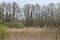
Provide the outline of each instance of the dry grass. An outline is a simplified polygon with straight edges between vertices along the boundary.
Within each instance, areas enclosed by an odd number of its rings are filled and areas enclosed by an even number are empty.
[[[22,29],[16,28],[18,29],[13,28],[11,29],[7,29],[8,33],[9,31],[9,37],[5,40],[56,40],[56,34],[55,30],[47,28],[20,28]]]

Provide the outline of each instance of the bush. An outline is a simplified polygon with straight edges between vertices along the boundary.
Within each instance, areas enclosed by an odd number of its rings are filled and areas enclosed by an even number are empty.
[[[15,28],[19,27],[19,24],[15,22],[11,22],[10,24],[9,22],[9,27],[17,27]]]
[[[3,24],[3,22],[4,21],[0,20],[0,24]]]
[[[14,21],[12,22],[11,22],[8,24],[9,28],[19,28],[23,27],[22,23],[21,23]]]

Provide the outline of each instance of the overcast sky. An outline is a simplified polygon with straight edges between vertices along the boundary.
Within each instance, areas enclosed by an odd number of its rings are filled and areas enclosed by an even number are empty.
[[[22,5],[27,4],[36,4],[37,3],[41,5],[52,3],[56,3],[60,2],[60,0],[0,0],[0,3],[4,2],[3,1],[7,3],[12,2],[17,2],[18,4],[22,6]]]

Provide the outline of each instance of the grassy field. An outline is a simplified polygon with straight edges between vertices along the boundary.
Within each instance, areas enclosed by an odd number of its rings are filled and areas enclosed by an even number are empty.
[[[9,34],[9,37],[5,40],[56,40],[56,34],[57,34],[55,30],[47,28],[19,28],[21,29],[17,28],[17,29],[14,28],[10,29],[11,28],[7,29],[7,30]]]

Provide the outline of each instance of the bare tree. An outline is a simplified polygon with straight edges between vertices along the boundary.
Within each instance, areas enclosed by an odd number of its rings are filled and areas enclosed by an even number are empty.
[[[49,5],[51,17],[51,24],[53,28],[54,23],[55,19],[54,21],[54,17],[55,5],[54,3],[50,3]]]
[[[3,18],[2,7],[0,3],[0,20]]]
[[[3,19],[3,24],[4,22],[4,18],[5,20],[4,16],[5,18],[4,14],[6,6],[6,3],[4,1],[2,4],[2,9]]]
[[[15,17],[15,15],[17,7],[18,6],[16,2],[13,2],[12,6],[13,12],[13,20]]]
[[[29,24],[29,20],[30,10],[31,5],[30,4],[26,4],[26,6],[25,4],[23,10],[25,15],[26,21],[26,26],[30,25]]]

